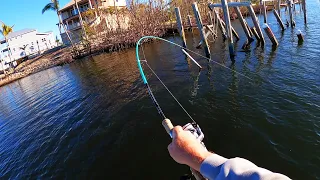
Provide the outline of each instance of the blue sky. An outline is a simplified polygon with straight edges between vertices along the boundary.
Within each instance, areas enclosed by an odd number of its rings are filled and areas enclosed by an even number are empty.
[[[41,12],[43,8],[46,4],[50,2],[50,0],[1,0],[0,20],[9,25],[14,25],[14,32],[25,28],[29,28],[36,29],[40,32],[53,31],[55,36],[57,35],[60,40],[59,30],[57,26],[58,20],[56,13],[53,11],[49,11],[42,14]],[[60,0],[60,9],[71,0]],[[0,39],[2,39],[2,35],[0,35]]]

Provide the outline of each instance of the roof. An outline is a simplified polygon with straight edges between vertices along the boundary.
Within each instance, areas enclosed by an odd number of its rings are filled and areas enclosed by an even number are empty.
[[[38,33],[36,34],[38,35],[47,35],[53,33],[53,31],[46,31],[48,32]]]
[[[73,7],[74,4],[75,6],[75,0],[69,0],[71,1],[67,3],[64,7],[59,10],[60,12],[65,10],[71,7]],[[84,2],[88,2],[88,0],[76,0],[78,4],[79,3]]]
[[[21,35],[35,31],[37,30],[35,29],[21,29],[23,30],[15,31],[13,32],[8,35],[7,38],[13,38]],[[0,41],[3,41],[4,39],[3,37]]]

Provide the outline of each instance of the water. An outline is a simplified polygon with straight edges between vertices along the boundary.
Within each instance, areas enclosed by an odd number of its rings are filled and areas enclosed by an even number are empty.
[[[32,75],[0,88],[0,175],[2,179],[49,178],[85,179],[90,178],[119,179],[178,179],[182,175],[189,172],[188,167],[175,163],[166,152],[170,140],[161,125],[161,121],[143,85],[136,65],[134,50],[130,49],[120,53],[104,54],[84,59],[72,64],[53,68]],[[288,175],[294,179],[320,179],[320,76],[319,47],[320,29],[316,18],[320,8],[319,1],[308,1],[308,26],[304,27],[302,14],[296,14],[297,27],[293,31],[289,28],[282,34],[274,18],[269,14],[270,26],[279,40],[280,46],[273,53],[270,47],[271,42],[267,40],[265,49],[257,48],[253,43],[251,52],[237,52],[236,62],[233,66],[228,59],[227,46],[219,40],[211,46],[213,59],[247,76],[253,80],[245,78],[197,56],[193,56],[205,68],[199,73],[195,65],[188,61],[178,48],[161,42],[157,42],[146,45],[145,49],[148,62],[188,111],[201,126],[205,134],[205,143],[209,149],[226,157],[244,157],[265,168]],[[167,116],[176,124],[184,124],[190,121],[148,69],[145,70],[154,93]],[[199,35],[188,33],[188,48],[198,44]],[[305,42],[299,47],[295,33],[296,29],[301,29],[305,35]],[[240,33],[242,40],[237,43],[239,50],[244,40],[244,34]],[[170,37],[169,39],[180,43],[180,37]],[[239,33],[240,24],[233,23]],[[192,49],[202,54],[201,50]]]

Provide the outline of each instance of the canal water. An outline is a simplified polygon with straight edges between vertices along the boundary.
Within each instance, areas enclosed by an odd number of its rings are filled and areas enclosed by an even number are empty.
[[[0,88],[0,179],[52,178],[83,179],[170,179],[174,180],[189,172],[188,167],[175,163],[168,154],[167,147],[170,141],[161,124],[161,119],[151,101],[142,82],[136,65],[134,48],[119,53],[103,54],[82,59],[74,63],[60,67],[55,67],[32,75]],[[320,8],[320,2],[308,0],[308,25],[304,26],[302,13],[298,12],[294,15],[297,25],[293,31],[290,27],[282,33],[271,13],[268,17],[269,23],[281,45],[273,52],[269,39],[262,50],[253,43],[249,52],[239,51],[245,37],[237,22],[232,22],[242,38],[237,44],[236,62],[232,65],[226,46],[220,38],[211,44],[212,59],[246,76],[241,76],[201,57],[191,54],[203,67],[202,72],[176,47],[160,41],[146,44],[144,50],[150,65],[192,116],[200,125],[205,135],[205,143],[208,149],[226,157],[242,157],[270,170],[283,173],[294,179],[320,179],[320,71],[319,50],[320,28],[317,18]],[[191,121],[178,106],[149,70],[145,67],[146,74],[163,110],[173,123],[182,125]],[[187,32],[188,47],[202,55],[204,50],[192,48],[199,42],[198,32]],[[298,45],[295,33],[299,28],[305,36],[303,45]],[[173,41],[181,44],[180,37],[167,37]]]

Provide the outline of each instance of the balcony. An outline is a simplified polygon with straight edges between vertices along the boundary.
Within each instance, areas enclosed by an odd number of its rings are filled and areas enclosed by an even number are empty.
[[[77,9],[73,9],[73,7],[68,10],[64,11],[61,15],[62,20],[65,22],[65,21],[73,19],[73,18],[78,16],[78,14],[79,14]],[[82,12],[86,12],[89,9],[88,4],[83,4],[85,5],[79,5],[79,10],[82,14]]]
[[[70,24],[67,26],[67,30],[76,30],[80,28],[81,28],[80,22],[76,22],[72,24]]]

